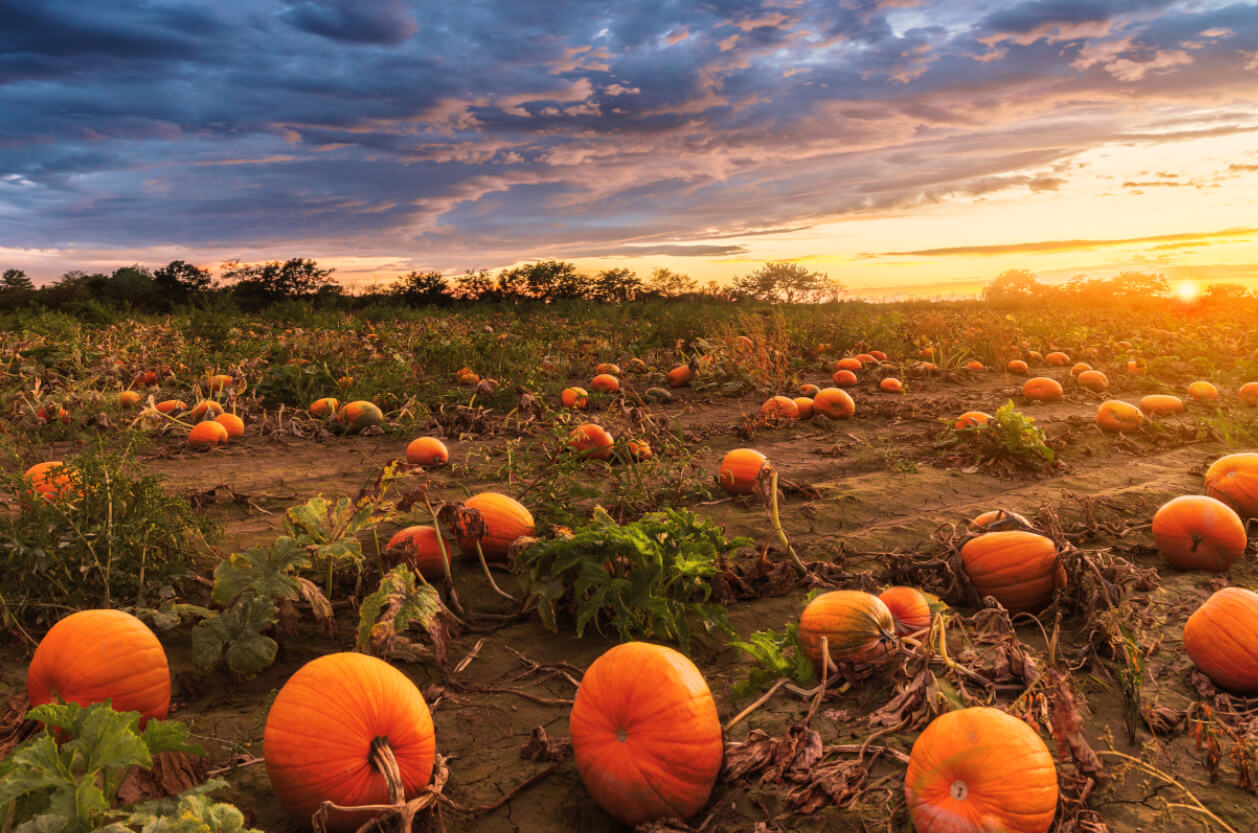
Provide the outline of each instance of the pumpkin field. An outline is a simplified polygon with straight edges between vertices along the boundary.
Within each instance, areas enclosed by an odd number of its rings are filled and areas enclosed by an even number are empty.
[[[1258,515],[1258,338],[1251,305],[1128,300],[1098,306],[938,302],[778,305],[708,301],[341,310],[295,305],[252,314],[210,309],[86,322],[56,311],[24,314],[0,334],[0,629],[0,829],[31,831],[445,830],[450,831],[854,831],[1010,833],[1258,829],[1258,563],[1246,523]]]

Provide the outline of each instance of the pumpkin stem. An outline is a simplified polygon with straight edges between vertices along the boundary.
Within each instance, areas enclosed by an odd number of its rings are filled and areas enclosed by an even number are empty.
[[[1190,548],[1190,552],[1195,553],[1197,550],[1198,546],[1202,543],[1203,539],[1201,535],[1197,534],[1194,534],[1191,536],[1192,544]]]
[[[405,803],[402,779],[399,766],[386,736],[381,736],[371,740],[369,760],[373,767],[383,775],[388,790],[390,803],[400,805]]]

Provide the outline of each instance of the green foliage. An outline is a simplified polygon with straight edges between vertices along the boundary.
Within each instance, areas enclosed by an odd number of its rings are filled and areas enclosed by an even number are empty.
[[[613,629],[622,641],[643,638],[671,641],[688,649],[691,636],[689,618],[696,617],[706,629],[731,633],[724,607],[710,601],[710,579],[719,571],[718,558],[753,542],[746,538],[727,539],[722,529],[711,521],[701,520],[685,509],[651,513],[632,523],[620,526],[598,506],[590,524],[567,537],[536,543],[516,557],[515,569],[526,579],[530,601],[536,605],[544,626],[556,633],[561,612],[572,616],[578,638],[590,624],[601,634]]]
[[[245,675],[254,675],[270,666],[274,661],[278,646],[274,639],[263,633],[278,620],[278,608],[272,599],[258,595],[251,589],[245,591],[232,605],[221,613],[203,618],[192,630],[193,661],[202,669],[213,668],[222,657],[232,671]]]
[[[1013,401],[1009,400],[997,410],[993,418],[985,424],[973,424],[958,430],[948,425],[936,447],[958,450],[974,463],[981,465],[1003,465],[1033,470],[1050,468],[1055,464],[1056,454],[1047,444],[1043,431],[1035,425],[1035,419],[1016,410]]]
[[[255,391],[267,403],[282,404],[303,409],[316,399],[333,394],[337,391],[337,382],[325,363],[295,364],[276,363],[266,368],[257,383]]]
[[[443,616],[445,609],[437,590],[429,584],[417,582],[415,573],[404,563],[382,576],[378,589],[364,599],[360,607],[356,646],[357,650],[383,657],[411,658],[417,654],[416,647],[406,635],[411,626],[418,625],[434,643],[437,662],[444,664],[448,638]]]
[[[152,756],[162,752],[205,753],[187,740],[189,731],[180,723],[150,720],[141,732],[138,712],[115,712],[106,701],[84,708],[74,704],[45,705],[32,709],[27,716],[45,725],[37,736],[12,752],[0,765],[0,808],[6,808],[14,830],[44,833],[87,833],[126,815],[113,809],[119,788],[132,766],[152,767]],[[72,739],[60,743],[52,731],[59,730]]]
[[[180,582],[191,574],[195,554],[216,531],[215,525],[181,498],[169,494],[156,474],[140,474],[129,448],[113,453],[99,445],[65,461],[67,472],[79,486],[80,495],[53,500],[32,497],[20,474],[6,478],[8,490],[24,496],[17,514],[0,514],[0,596],[7,619],[38,620],[46,616],[47,605],[81,608],[134,604],[143,607],[156,607],[159,599],[173,597]]]
[[[745,697],[764,689],[780,678],[787,677],[802,687],[812,682],[814,675],[813,664],[804,653],[798,639],[798,624],[792,623],[787,625],[784,631],[766,630],[753,632],[747,641],[732,641],[730,645],[747,653],[756,663],[745,681],[734,686],[733,692],[736,697]]]

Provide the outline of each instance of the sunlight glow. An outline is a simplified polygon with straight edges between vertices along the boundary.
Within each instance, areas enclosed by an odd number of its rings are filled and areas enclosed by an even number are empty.
[[[1200,287],[1197,282],[1189,280],[1179,282],[1174,289],[1175,293],[1179,300],[1186,303],[1190,303],[1196,300],[1200,293]]]

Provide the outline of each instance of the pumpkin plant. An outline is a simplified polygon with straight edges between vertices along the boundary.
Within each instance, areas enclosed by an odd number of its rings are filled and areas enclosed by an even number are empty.
[[[730,645],[746,653],[757,664],[750,671],[746,680],[735,685],[732,690],[735,697],[745,697],[765,688],[784,676],[800,686],[806,686],[814,680],[813,663],[799,642],[799,624],[789,622],[781,632],[771,629],[753,632],[746,641],[731,641]]]
[[[966,461],[985,466],[1001,466],[1019,469],[1038,470],[1054,466],[1057,454],[1048,446],[1043,432],[1035,423],[1035,419],[1016,410],[1013,400],[1009,400],[985,421],[972,415],[959,427],[960,419],[945,428],[936,444],[936,448],[950,451]]]

